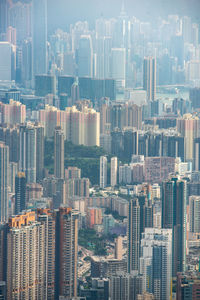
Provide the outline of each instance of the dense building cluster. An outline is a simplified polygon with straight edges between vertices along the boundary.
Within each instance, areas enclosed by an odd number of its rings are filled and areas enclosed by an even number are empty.
[[[165,19],[160,17],[153,22],[143,21],[127,15],[123,2],[120,16],[110,19],[99,17],[93,26],[86,21],[79,21],[65,29],[47,30],[47,0],[0,0],[0,300],[26,299],[35,300],[185,300],[200,299],[200,99],[200,59],[199,26],[190,16],[169,15]]]

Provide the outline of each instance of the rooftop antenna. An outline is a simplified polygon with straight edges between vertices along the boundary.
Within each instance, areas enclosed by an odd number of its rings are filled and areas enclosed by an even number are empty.
[[[126,16],[125,8],[125,4],[124,0],[122,0],[121,10],[120,15],[122,16]]]

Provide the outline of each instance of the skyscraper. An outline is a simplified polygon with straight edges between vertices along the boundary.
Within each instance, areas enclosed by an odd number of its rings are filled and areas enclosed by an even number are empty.
[[[125,48],[112,48],[111,53],[111,78],[115,79],[118,88],[125,87],[126,68],[126,52]]]
[[[172,273],[173,277],[176,276],[177,272],[182,272],[185,270],[186,258],[186,201],[187,189],[186,191],[187,186],[185,181],[180,179],[176,177],[170,179],[163,182],[162,191],[162,228],[171,229],[173,234],[172,247]]]
[[[152,57],[147,57],[144,59],[143,72],[143,87],[147,92],[147,97],[148,101],[152,101],[156,100],[156,59]]]
[[[47,74],[47,0],[34,0],[32,4],[33,4],[32,12],[33,24],[33,75],[33,79],[35,75]]]
[[[164,229],[146,228],[144,233],[142,234],[141,247],[140,272],[143,276],[143,290],[153,294],[157,300],[166,300],[170,299],[171,291],[172,262],[172,229]]]
[[[56,212],[45,209],[38,209],[37,214],[37,220],[43,224],[44,224],[45,228],[44,246],[45,248],[45,260],[46,264],[44,266],[44,274],[47,276],[44,276],[44,292],[43,299],[47,299],[54,300],[55,298],[55,289],[56,281],[55,272],[56,250]]]
[[[100,159],[100,188],[105,188],[107,185],[107,157],[105,156],[101,156]]]
[[[137,198],[132,198],[129,203],[128,218],[128,235],[127,239],[128,245],[128,271],[129,273],[134,270],[139,270],[139,265],[140,245],[140,207],[139,202]]]
[[[138,299],[137,296],[138,294],[142,293],[142,276],[137,273],[139,272],[135,271],[134,270],[131,274],[123,273],[124,272],[119,272],[115,275],[111,276],[110,281],[110,299],[113,300],[134,300]]]
[[[25,172],[27,183],[31,183],[36,182],[36,130],[34,126],[30,123],[26,124],[28,125],[24,125],[20,126],[20,153],[19,168],[20,172]]]
[[[44,225],[35,220],[35,212],[28,212],[26,214],[10,218],[9,223],[9,229],[6,235],[7,253],[5,253],[6,267],[7,295],[7,299],[13,300],[17,298],[22,298],[26,299],[30,298],[36,300],[36,299],[40,300],[44,299],[44,281],[46,274],[44,274],[45,266],[45,253],[44,249],[45,229]]]
[[[92,77],[93,75],[93,51],[92,40],[90,35],[82,35],[79,41],[79,47],[77,51],[77,57],[78,75],[80,77]]]
[[[56,178],[64,178],[64,135],[61,129],[61,127],[56,127],[54,135],[54,174]]]
[[[70,208],[60,208],[59,210],[37,209],[37,221],[35,211],[28,211],[16,216],[10,217],[8,222],[0,227],[0,280],[7,282],[7,299],[11,300],[18,299],[27,299],[40,300],[49,299],[51,300],[58,299],[60,295],[70,299],[77,295],[77,269],[78,247],[78,212],[74,211]]]
[[[190,196],[189,199],[189,226],[190,232],[197,233],[199,233],[200,231],[200,196]]]
[[[34,127],[35,127],[36,133],[36,180],[37,182],[42,180],[44,175],[44,128],[41,124],[37,123],[36,123]]]
[[[0,0],[0,40],[4,40],[8,24],[8,1],[6,0]]]
[[[57,250],[57,261],[56,265],[60,267],[57,268],[57,273],[58,277],[57,280],[59,295],[64,296],[70,299],[77,296],[77,276],[78,278],[77,270],[78,248],[78,212],[74,211],[69,208],[60,208],[58,215],[58,223],[59,233],[57,245],[58,245]]]
[[[110,179],[110,183],[113,188],[116,184],[117,186],[117,168],[118,170],[117,161],[117,157],[112,157],[111,160],[111,168]]]
[[[19,172],[15,178],[15,213],[16,215],[25,210],[26,206],[26,182],[25,173],[21,172]]]
[[[7,146],[2,142],[0,142],[0,223],[6,222],[8,218],[8,185],[9,167],[9,147]]]
[[[0,80],[6,80],[11,81],[12,79],[12,70],[13,66],[12,61],[12,45],[8,42],[0,42]]]
[[[184,160],[187,161],[191,161],[193,160],[194,150],[194,146],[196,147],[199,146],[195,143],[194,145],[194,138],[195,139],[199,137],[199,126],[200,122],[199,118],[196,115],[186,114],[181,118],[178,118],[177,121],[177,129],[180,134],[185,137],[184,141],[185,155]],[[196,155],[195,157],[195,163],[196,161]],[[195,150],[198,150],[197,147]]]

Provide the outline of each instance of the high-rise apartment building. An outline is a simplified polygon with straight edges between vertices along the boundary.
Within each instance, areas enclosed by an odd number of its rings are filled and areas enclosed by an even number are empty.
[[[194,139],[200,137],[199,130],[199,124],[200,120],[199,119],[196,115],[186,114],[181,118],[178,118],[177,121],[177,129],[180,134],[185,137],[184,141],[185,155],[184,160],[187,161],[191,161],[193,160],[194,150]]]
[[[61,112],[56,107],[48,105],[47,105],[44,107],[46,108],[39,111],[39,119],[40,123],[44,126],[44,133],[45,137],[50,138],[54,136],[54,132],[56,127],[61,125],[60,122],[61,116]],[[64,130],[63,126],[62,129]]]
[[[10,217],[8,223],[0,227],[0,280],[6,281],[7,299],[27,299],[40,300],[49,299],[53,300],[63,296],[70,299],[77,295],[77,269],[78,247],[78,212],[74,211],[70,208],[60,208],[59,210],[37,209],[37,219],[35,211],[28,211],[16,216]]]
[[[141,245],[140,271],[143,276],[143,290],[148,292],[154,294],[155,299],[162,300],[166,300],[170,299],[171,293],[172,262],[172,229],[164,229],[146,228],[144,233],[142,234]]]
[[[44,281],[46,274],[44,273],[45,267],[45,250],[44,252],[45,229],[44,225],[35,220],[35,212],[28,212],[28,213],[14,217],[9,219],[9,229],[6,235],[7,254],[4,258],[6,261],[6,271],[7,293],[7,299],[26,298],[36,299],[44,299]]]
[[[24,123],[26,120],[26,106],[17,101],[10,100],[9,103],[10,104],[2,104],[2,123],[11,124],[11,125]]]
[[[112,276],[110,280],[110,294],[111,300],[137,300],[137,295],[142,293],[142,276],[137,273],[139,272],[135,271],[134,270],[131,274],[120,272],[115,275]]]
[[[61,208],[58,213],[58,220],[59,236],[59,240],[57,244],[59,246],[56,251],[57,251],[57,258],[56,267],[60,266],[56,270],[58,276],[57,280],[59,295],[67,297],[69,299],[77,296],[77,279],[78,275],[77,271],[78,247],[78,212],[74,211],[69,208]]]
[[[33,30],[33,34],[32,32],[33,40],[33,49],[32,47],[33,53],[33,79],[35,75],[47,74],[47,0],[34,0],[32,4],[32,10]]]
[[[122,260],[123,256],[123,240],[122,236],[117,236],[119,237],[115,238],[115,259],[117,259]]]
[[[146,57],[145,59],[144,57],[143,72],[143,89],[147,91],[147,97],[148,101],[152,101],[156,100],[156,59],[152,57]]]
[[[111,168],[110,179],[110,183],[112,187],[116,186],[117,184],[117,172],[118,168],[117,157],[112,157],[111,160]]]
[[[26,182],[25,173],[21,172],[19,172],[15,178],[15,213],[16,215],[25,210],[26,206]]]
[[[185,273],[178,273],[177,276],[176,298],[178,300],[187,300],[191,299],[194,300],[198,300],[199,298],[200,283],[200,279],[199,272],[187,272]]]
[[[56,127],[54,135],[54,174],[56,178],[64,178],[64,135],[61,129],[61,127]]]
[[[189,228],[190,232],[197,233],[199,233],[200,231],[200,196],[190,196],[189,199]]]
[[[2,142],[0,142],[0,187],[0,223],[6,222],[8,218],[8,194],[9,176],[9,147],[7,146]]]
[[[13,162],[17,163],[19,160],[19,154],[20,150],[19,141],[19,130],[18,126],[14,126],[5,124],[2,124],[0,127],[0,140],[4,142],[9,148],[9,158],[11,162]]]
[[[44,243],[45,259],[46,265],[45,263],[44,274],[45,274],[44,279],[44,292],[43,299],[47,299],[54,300],[55,298],[56,276],[55,272],[56,264],[55,266],[56,258],[56,213],[47,209],[38,209],[37,214],[37,220],[44,225],[45,229],[45,236],[43,242]]]
[[[139,202],[137,198],[132,198],[129,203],[128,216],[128,234],[127,238],[128,246],[128,271],[129,273],[134,270],[139,270],[139,265],[140,245],[140,207]]]
[[[101,156],[100,159],[100,188],[105,188],[107,185],[107,157],[105,156]]]
[[[42,180],[44,176],[44,128],[40,123],[36,123],[35,122],[34,127],[36,131],[36,180],[37,182]]]
[[[178,272],[182,272],[185,270],[186,258],[186,206],[187,186],[185,181],[180,179],[176,177],[170,179],[163,182],[162,189],[162,228],[171,229],[173,233],[172,248],[172,272],[173,278]]]
[[[29,123],[25,125],[20,126],[20,152],[19,167],[19,171],[21,172],[25,172],[26,178],[27,183],[32,183],[36,182],[36,130],[33,124]]]
[[[89,108],[85,106],[80,110],[79,110],[74,106],[72,107],[67,107],[65,111],[66,121],[66,139],[72,142],[73,144],[78,145],[95,146],[99,146],[100,144],[100,114],[93,109]]]

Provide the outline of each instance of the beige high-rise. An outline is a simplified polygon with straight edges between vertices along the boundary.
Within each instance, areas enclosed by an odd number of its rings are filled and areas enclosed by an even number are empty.
[[[54,135],[54,174],[56,178],[60,178],[64,179],[64,135],[61,129],[61,127],[56,127]]]

